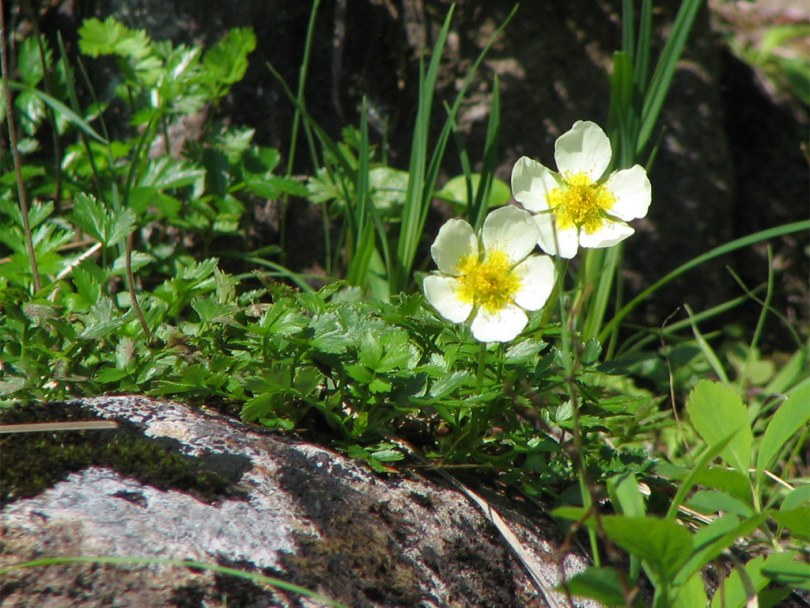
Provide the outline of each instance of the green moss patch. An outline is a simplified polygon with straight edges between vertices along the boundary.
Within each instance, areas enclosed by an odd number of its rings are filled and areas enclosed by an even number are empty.
[[[211,454],[201,459],[180,454],[181,443],[173,439],[145,437],[134,425],[119,421],[119,429],[107,430],[16,433],[0,437],[0,507],[16,500],[36,496],[73,473],[92,466],[110,468],[125,476],[162,490],[174,489],[185,492],[207,502],[241,497],[242,493],[236,484],[242,472],[250,466],[248,458],[234,464],[234,456],[229,457],[228,467],[212,466],[212,462],[223,456]],[[98,416],[74,403],[53,403],[12,408],[0,411],[0,424],[99,420]]]

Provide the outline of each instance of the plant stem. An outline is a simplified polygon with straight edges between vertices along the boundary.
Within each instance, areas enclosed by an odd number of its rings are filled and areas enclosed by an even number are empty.
[[[479,344],[478,361],[477,368],[476,391],[479,392],[482,390],[486,363],[486,355],[487,345],[484,341]]]

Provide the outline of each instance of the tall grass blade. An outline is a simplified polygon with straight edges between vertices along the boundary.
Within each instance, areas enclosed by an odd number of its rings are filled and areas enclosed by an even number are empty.
[[[603,327],[599,335],[600,341],[604,341],[622,320],[629,314],[643,301],[662,287],[686,272],[702,264],[724,255],[760,242],[798,232],[810,230],[810,219],[779,226],[754,233],[717,247],[681,265],[660,279],[631,300]]]
[[[410,276],[418,245],[420,241],[427,212],[425,203],[427,186],[426,176],[430,122],[434,93],[443,50],[448,36],[454,8],[451,6],[438,36],[427,71],[424,70],[424,62],[420,59],[420,74],[418,107],[413,134],[409,170],[409,179],[403,211],[397,250],[395,271],[393,286],[395,292],[403,290]]]
[[[687,41],[702,0],[684,0],[678,12],[672,27],[672,32],[665,45],[651,80],[649,89],[645,97],[641,115],[641,123],[636,146],[636,154],[641,156],[651,137],[669,90],[677,65]]]
[[[427,74],[420,73],[420,100],[413,140],[410,170],[410,177],[397,248],[396,265],[396,274],[392,283],[392,293],[404,290],[410,280],[418,245],[422,237],[432,195],[457,112],[479,67],[489,50],[516,13],[518,6],[515,6],[508,16],[493,34],[470,68],[450,109],[444,125],[435,145],[430,162],[426,169],[424,164],[427,157],[427,140],[429,133],[429,110],[437,75],[431,70],[435,67],[438,71],[439,50],[445,43],[453,9],[449,12],[437,41],[430,67]],[[429,84],[432,90],[427,91]]]
[[[13,81],[9,81],[9,87],[12,89],[22,91],[32,95],[38,98],[54,112],[62,116],[84,133],[96,141],[106,145],[109,143],[106,138],[93,129],[85,120],[70,108],[60,101],[47,93],[29,85]]]
[[[157,558],[122,557],[97,557],[56,557],[39,559],[6,566],[0,569],[0,574],[6,574],[18,569],[29,568],[39,568],[48,566],[70,564],[100,564],[125,566],[138,565],[161,565],[204,570],[248,580],[258,584],[266,585],[311,598],[334,608],[347,608],[346,606],[328,597],[300,586],[279,579],[224,566],[190,560],[177,560]]]
[[[484,148],[483,159],[480,182],[473,201],[470,220],[474,227],[479,230],[482,226],[488,210],[488,202],[497,161],[498,147],[500,131],[500,93],[499,80],[496,74],[493,83],[492,100],[488,122]]]

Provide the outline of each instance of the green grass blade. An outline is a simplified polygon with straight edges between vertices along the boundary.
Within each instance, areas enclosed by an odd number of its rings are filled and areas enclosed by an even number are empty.
[[[634,0],[622,0],[622,51],[627,55],[631,62],[635,59],[635,43],[634,32],[635,28],[634,19]]]
[[[692,331],[698,346],[712,368],[717,377],[721,380],[724,385],[729,385],[730,381],[726,372],[719,358],[712,347],[708,343],[708,342],[699,330],[695,321],[693,313],[689,305],[684,305],[692,325]]]
[[[679,60],[688,38],[699,8],[702,4],[702,0],[684,0],[673,24],[671,33],[665,45],[660,58],[650,82],[650,86],[645,96],[641,116],[641,122],[636,149],[636,154],[641,155],[649,142],[666,98]]]
[[[622,254],[622,248],[620,245],[606,249],[592,249],[587,251],[586,266],[586,286],[596,285],[595,291],[589,302],[587,315],[583,329],[583,338],[587,340],[598,336],[604,319]]]
[[[184,568],[200,569],[248,580],[258,584],[263,584],[314,599],[334,608],[348,608],[342,604],[323,595],[300,586],[276,578],[218,565],[190,560],[178,560],[155,558],[117,557],[100,557],[58,557],[46,558],[25,562],[3,567],[0,571],[3,575],[18,569],[70,564],[97,564],[126,566],[133,565],[163,565]]]
[[[87,135],[98,142],[106,145],[110,142],[96,131],[80,116],[70,108],[60,101],[52,96],[32,86],[14,81],[9,81],[10,88],[28,93],[38,98],[56,113],[64,116],[79,129]]]
[[[355,204],[349,212],[352,219],[351,223],[354,233],[352,237],[352,247],[348,254],[350,258],[348,270],[348,283],[363,288],[367,280],[368,266],[375,248],[375,238],[374,223],[372,218],[373,210],[373,203],[370,197],[369,182],[369,158],[368,125],[366,100],[363,99],[361,111],[360,138],[358,165],[355,195]]]
[[[410,277],[410,273],[422,233],[427,210],[425,208],[426,191],[430,189],[427,183],[426,175],[431,112],[442,52],[448,36],[454,8],[451,6],[438,36],[427,71],[424,71],[424,63],[420,62],[419,98],[413,135],[409,168],[409,179],[403,211],[397,248],[395,276],[392,287],[394,292],[402,291]]]
[[[639,22],[639,26],[637,52],[633,57],[634,69],[634,80],[637,86],[638,93],[643,96],[646,92],[649,76],[652,24],[652,0],[643,0]]]
[[[469,70],[451,107],[443,128],[438,138],[427,169],[424,164],[427,157],[427,142],[429,122],[424,122],[428,115],[429,106],[422,95],[424,89],[420,85],[420,111],[417,115],[417,125],[415,126],[410,169],[411,173],[397,250],[396,276],[392,286],[392,293],[402,291],[409,282],[417,248],[424,231],[424,226],[436,181],[455,118],[475,74],[489,50],[516,13],[518,7],[516,5],[505,20],[493,34]],[[424,84],[434,86],[437,75],[430,72],[419,80]],[[444,26],[436,47],[447,38]],[[445,26],[449,26],[449,19],[445,20]],[[448,19],[452,16],[452,11],[448,15]],[[437,59],[436,50],[433,59]]]
[[[775,227],[754,233],[717,247],[683,264],[667,274],[627,303],[602,329],[599,335],[600,341],[604,341],[622,320],[635,309],[637,305],[662,287],[686,272],[702,264],[724,255],[760,242],[798,232],[810,230],[810,220],[805,220]]]
[[[314,0],[310,13],[304,47],[304,51],[303,56],[299,70],[299,76],[298,87],[296,97],[297,102],[295,108],[291,130],[290,141],[290,145],[288,155],[287,178],[293,174],[293,165],[296,153],[298,137],[298,131],[301,120],[301,108],[305,108],[305,91],[308,74],[315,24],[321,0]]]
[[[500,95],[499,80],[496,74],[493,84],[492,101],[490,109],[484,148],[483,159],[480,182],[474,198],[470,218],[472,224],[478,231],[482,226],[488,210],[488,202],[497,161],[497,157],[500,128]]]

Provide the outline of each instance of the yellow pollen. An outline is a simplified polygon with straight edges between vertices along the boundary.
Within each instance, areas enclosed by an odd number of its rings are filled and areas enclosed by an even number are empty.
[[[512,265],[508,256],[500,250],[492,250],[486,260],[479,260],[478,256],[469,255],[462,259],[458,266],[460,287],[457,294],[460,300],[482,307],[488,312],[493,314],[503,309],[505,305],[513,301],[514,296],[520,288],[521,282],[519,277],[512,269]]]
[[[548,194],[548,202],[556,218],[557,226],[561,229],[576,227],[584,230],[589,233],[595,232],[603,225],[605,212],[611,209],[616,201],[615,197],[604,185],[594,182],[584,173],[579,173],[564,176],[564,185],[555,189]]]

